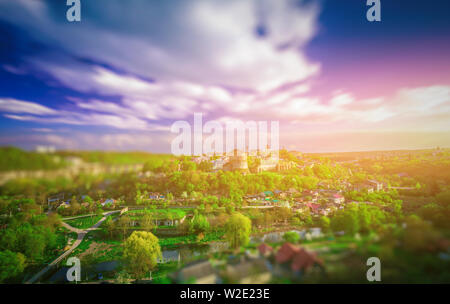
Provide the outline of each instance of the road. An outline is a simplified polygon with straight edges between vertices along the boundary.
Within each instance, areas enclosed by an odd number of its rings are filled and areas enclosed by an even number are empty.
[[[49,264],[43,269],[32,277],[24,283],[29,284],[35,283],[46,273],[53,267],[63,260],[69,255],[79,246],[88,232],[97,229],[106,219],[110,215],[121,211],[120,210],[112,211],[103,213],[103,217],[93,226],[84,230],[73,227],[62,221],[62,226],[73,232],[77,232],[77,238],[70,248],[57,258]]]

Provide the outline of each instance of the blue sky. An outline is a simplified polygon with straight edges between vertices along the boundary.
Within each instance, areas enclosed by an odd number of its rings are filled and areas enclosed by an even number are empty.
[[[171,140],[170,125],[177,120],[192,120],[194,112],[202,112],[207,119],[274,120],[280,121],[281,146],[306,152],[425,148],[450,145],[449,125],[450,111],[450,24],[448,1],[381,1],[382,22],[369,23],[365,17],[367,7],[362,0],[338,1],[282,1],[202,0],[164,1],[82,0],[82,22],[69,23],[65,17],[66,7],[63,1],[0,0],[0,145],[13,145],[32,150],[37,145],[51,145],[61,149],[143,150],[169,153]]]

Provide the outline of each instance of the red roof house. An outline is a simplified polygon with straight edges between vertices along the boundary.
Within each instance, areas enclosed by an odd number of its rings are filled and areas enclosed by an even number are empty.
[[[290,260],[291,260],[294,255],[298,250],[298,247],[297,247],[290,243],[287,242],[283,244],[277,252],[276,256],[275,258],[277,263],[284,263]]]
[[[306,271],[315,265],[323,265],[323,261],[317,257],[315,253],[309,252],[302,248],[295,246],[290,243],[284,243],[280,248],[276,254],[275,259],[277,263],[290,263],[290,268],[294,271],[298,271],[302,270]]]
[[[262,244],[258,246],[259,253],[264,256],[266,256],[270,254],[273,250],[273,248],[271,246],[264,243],[262,243]]]
[[[313,253],[309,252],[302,248],[300,248],[298,252],[296,252],[292,260],[291,268],[293,271],[306,270],[310,269],[312,267],[317,264],[319,265],[323,265],[323,261],[318,258],[317,257],[315,253]]]

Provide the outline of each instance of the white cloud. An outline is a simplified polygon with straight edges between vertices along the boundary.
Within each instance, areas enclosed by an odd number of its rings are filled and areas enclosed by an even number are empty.
[[[11,98],[0,98],[0,111],[10,113],[23,113],[27,114],[46,115],[57,114],[54,110],[34,102],[24,101]]]
[[[148,1],[136,2],[124,9],[123,0],[108,0],[108,15],[101,1],[83,2],[85,15],[81,24],[60,23],[54,16],[51,2],[20,0],[0,2],[0,19],[19,27],[39,43],[58,50],[58,54],[41,52],[26,55],[22,60],[29,73],[34,69],[48,74],[61,85],[87,95],[95,94],[95,98],[68,98],[70,103],[64,100],[58,102],[58,109],[52,109],[36,102],[0,98],[0,111],[10,119],[43,123],[107,126],[113,129],[139,131],[165,131],[172,120],[191,118],[194,112],[203,112],[205,119],[220,118],[250,120],[275,120],[294,122],[294,127],[319,124],[325,128],[383,127],[396,129],[408,126],[448,129],[450,87],[445,85],[402,89],[390,96],[374,96],[362,99],[347,91],[336,91],[329,99],[310,93],[315,77],[320,71],[320,64],[312,61],[305,55],[305,46],[316,33],[320,7],[315,3],[294,9],[291,1],[251,1],[233,0],[179,1],[175,4],[168,1]],[[114,141],[121,147],[131,144],[130,136],[111,134],[104,138],[91,136],[92,142],[113,145]],[[257,25],[263,26],[266,34],[262,36],[255,35]],[[2,68],[21,73],[23,69],[8,65]],[[144,138],[136,137],[135,141],[147,142]],[[118,28],[116,19],[119,15],[121,22]]]
[[[180,1],[178,5],[159,2],[141,2],[128,6],[125,14],[121,1],[111,0],[108,4],[108,16],[100,14],[94,18],[88,14],[104,11],[103,5],[95,1],[85,2],[83,10],[87,15],[79,26],[57,22],[50,3],[29,4],[25,1],[0,4],[0,18],[22,27],[35,39],[45,44],[60,47],[65,51],[44,56],[35,54],[23,59],[31,66],[40,71],[45,71],[65,86],[84,93],[94,93],[107,96],[119,96],[122,103],[93,102],[99,111],[120,115],[127,112],[151,120],[186,118],[199,109],[211,113],[247,115],[257,109],[263,113],[271,103],[264,103],[265,96],[272,96],[275,105],[285,99],[273,95],[271,91],[283,85],[307,79],[318,73],[320,68],[318,63],[309,62],[304,53],[304,45],[316,34],[319,6],[315,3],[298,7],[298,1],[244,1],[238,0]],[[73,58],[87,58],[92,62],[101,62],[127,73],[117,73],[109,69],[77,61]],[[262,37],[255,34],[258,23],[267,29],[267,35]],[[118,28],[109,17],[120,16],[123,25]],[[93,106],[86,105],[92,101],[77,104],[85,109],[95,110]],[[246,89],[248,94],[237,94],[235,89]],[[154,83],[143,79],[156,79]],[[166,15],[155,13],[165,11]]]

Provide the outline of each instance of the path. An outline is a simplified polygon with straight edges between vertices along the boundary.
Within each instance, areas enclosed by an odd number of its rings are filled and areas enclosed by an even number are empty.
[[[79,246],[88,232],[96,229],[106,220],[108,216],[121,211],[117,210],[103,213],[103,217],[93,226],[84,230],[73,227],[62,221],[62,225],[69,230],[77,233],[77,238],[70,248],[57,258],[49,264],[43,269],[28,280],[24,283],[31,284],[35,282],[46,273],[53,267],[63,260],[69,255]]]

